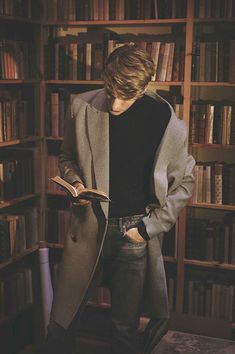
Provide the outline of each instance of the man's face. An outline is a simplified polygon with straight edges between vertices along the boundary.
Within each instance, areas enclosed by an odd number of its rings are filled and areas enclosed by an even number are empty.
[[[109,111],[112,115],[116,115],[117,116],[121,114],[127,110],[128,108],[132,106],[132,105],[137,99],[136,97],[131,99],[127,99],[125,100],[121,98],[111,97],[109,97]]]

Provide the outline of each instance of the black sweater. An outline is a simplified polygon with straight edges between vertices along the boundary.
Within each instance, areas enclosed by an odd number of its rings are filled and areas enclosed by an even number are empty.
[[[150,177],[152,170],[155,153],[161,141],[163,135],[168,124],[171,114],[169,106],[165,103],[156,101],[148,95],[145,95],[139,99],[126,111],[120,115],[116,116],[110,114],[109,118],[110,122],[110,197],[111,201],[110,206],[109,217],[121,217],[145,213],[145,208],[149,201],[149,191]]]

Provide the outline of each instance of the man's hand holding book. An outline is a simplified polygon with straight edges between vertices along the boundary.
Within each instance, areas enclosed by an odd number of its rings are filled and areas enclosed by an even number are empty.
[[[75,202],[72,204],[81,205],[86,205],[90,203],[91,203],[91,201],[87,199],[82,199],[80,198]],[[75,182],[74,184],[73,182],[73,186],[77,189],[78,193],[79,194],[82,190],[86,189],[85,188],[83,184],[79,182]]]

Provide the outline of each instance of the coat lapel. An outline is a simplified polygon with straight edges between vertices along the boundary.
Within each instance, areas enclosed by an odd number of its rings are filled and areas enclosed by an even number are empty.
[[[93,161],[93,165],[96,183],[97,189],[103,190],[107,195],[109,192],[109,119],[108,112],[97,109],[93,106],[89,105],[87,108],[87,112],[88,132]],[[108,203],[101,203],[101,206],[107,218],[108,212]]]

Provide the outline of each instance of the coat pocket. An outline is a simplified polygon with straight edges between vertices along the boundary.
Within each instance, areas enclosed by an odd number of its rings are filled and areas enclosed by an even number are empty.
[[[78,241],[78,237],[77,233],[73,232],[69,230],[67,233],[66,238],[69,238],[73,240],[71,241],[77,242]]]

